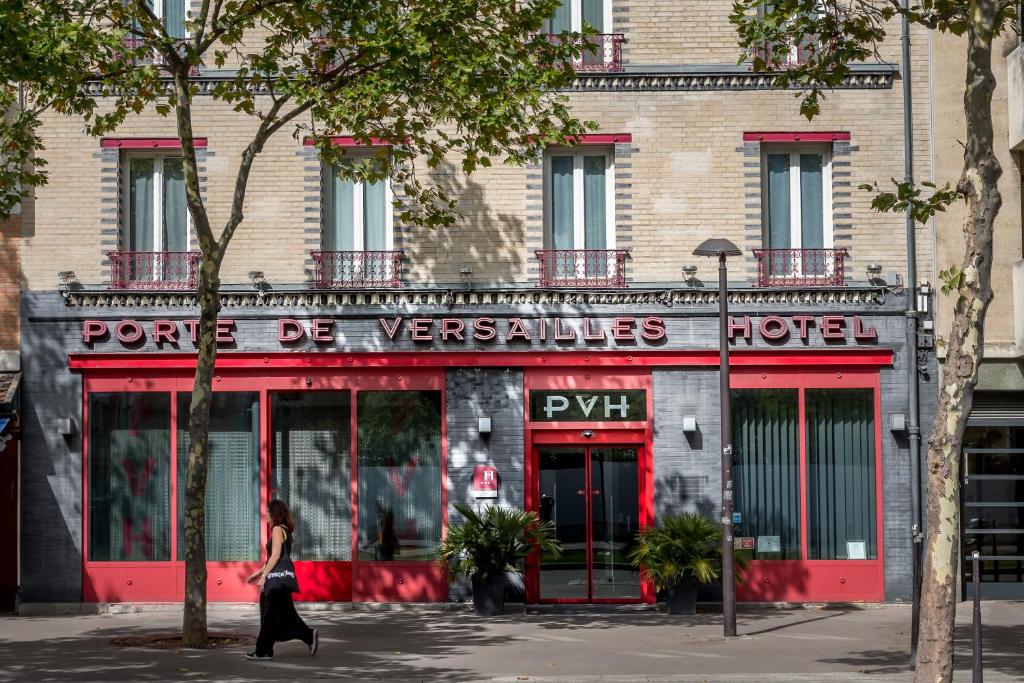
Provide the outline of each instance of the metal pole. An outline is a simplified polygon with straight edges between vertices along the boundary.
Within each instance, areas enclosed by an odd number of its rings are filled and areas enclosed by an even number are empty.
[[[734,543],[732,517],[733,511],[732,442],[730,388],[729,371],[728,308],[728,295],[726,257],[724,253],[719,255],[719,308],[720,330],[720,403],[721,443],[722,447],[721,460],[721,488],[722,498],[721,519],[723,527],[722,542],[722,578],[724,637],[733,637],[737,635],[734,569]]]
[[[918,332],[916,244],[915,223],[909,205],[906,216],[907,268],[906,341],[907,355],[908,409],[908,438],[911,484],[912,590],[911,663],[916,666],[920,624],[922,543],[920,453],[921,449],[920,404],[918,377]],[[913,140],[911,62],[911,45],[908,17],[904,14],[902,20],[902,45],[905,182],[913,184]],[[903,9],[907,10],[909,0],[902,0]]]
[[[973,611],[972,628],[973,658],[972,683],[983,683],[982,642],[980,579],[980,555],[978,551],[974,551],[972,557]]]

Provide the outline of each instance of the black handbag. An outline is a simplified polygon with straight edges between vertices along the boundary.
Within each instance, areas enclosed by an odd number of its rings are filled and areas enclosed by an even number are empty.
[[[290,556],[290,542],[286,542],[283,552],[276,565],[266,576],[263,590],[267,593],[275,593],[286,592],[295,593],[300,591],[293,562]]]

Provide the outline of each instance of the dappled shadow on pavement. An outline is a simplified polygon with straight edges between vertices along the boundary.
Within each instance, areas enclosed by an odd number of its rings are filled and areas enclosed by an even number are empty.
[[[21,642],[0,639],[0,680],[170,680],[186,678],[204,680],[341,678],[364,680],[380,679],[467,681],[480,677],[477,672],[423,665],[430,659],[458,654],[469,650],[501,645],[504,639],[486,635],[464,619],[404,614],[398,619],[365,618],[354,622],[351,615],[315,614],[307,621],[321,630],[321,654],[314,658],[307,657],[305,646],[297,642],[277,644],[272,662],[248,662],[240,656],[252,647],[220,650],[165,650],[117,647],[111,639],[129,636],[136,637],[166,633],[169,629],[128,625],[94,630],[80,636]],[[239,631],[256,630],[251,619],[240,618],[230,626]],[[348,637],[353,629],[359,629],[358,647]]]
[[[1019,625],[988,625],[983,627],[983,657],[984,671],[1002,674],[1017,680],[1024,680],[1024,629]],[[895,647],[891,649],[874,649],[852,652],[849,656],[819,660],[824,663],[837,664],[854,667],[875,674],[894,674],[910,671],[907,649]],[[971,623],[957,623],[955,636],[954,663],[956,671],[971,671],[972,662]]]

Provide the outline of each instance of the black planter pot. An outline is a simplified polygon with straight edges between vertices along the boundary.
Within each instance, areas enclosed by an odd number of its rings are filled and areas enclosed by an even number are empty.
[[[696,614],[698,584],[695,577],[688,575],[665,591],[665,596],[669,614],[676,615],[692,615]]]
[[[480,616],[495,616],[504,614],[505,582],[505,573],[498,573],[481,580],[478,574],[471,577],[474,612]]]

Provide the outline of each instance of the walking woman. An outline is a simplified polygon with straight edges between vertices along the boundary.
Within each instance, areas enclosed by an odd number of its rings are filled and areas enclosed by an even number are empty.
[[[246,655],[249,660],[272,660],[274,643],[297,639],[308,645],[310,656],[314,656],[318,648],[318,631],[307,626],[296,612],[292,593],[299,591],[291,558],[294,524],[289,509],[283,501],[275,499],[268,504],[267,513],[268,521],[272,528],[270,538],[267,543],[267,562],[262,568],[248,577],[248,583],[257,585],[260,590],[260,628],[255,651]]]

